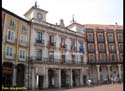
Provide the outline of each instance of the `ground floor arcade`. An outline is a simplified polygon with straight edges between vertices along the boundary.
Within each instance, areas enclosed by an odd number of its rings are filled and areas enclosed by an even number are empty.
[[[113,78],[114,82],[123,81],[123,65],[121,64],[111,64],[109,65],[89,65],[88,69],[89,67],[88,73],[89,71],[89,80],[90,78],[93,82],[94,83],[96,84],[101,83],[105,83],[105,81],[111,82],[111,78],[112,80]]]
[[[32,69],[32,81],[31,83],[32,89],[37,89],[52,88],[70,87],[77,87],[82,86],[87,84],[88,75],[87,72],[87,68],[83,67],[62,66],[63,67],[59,66],[52,66],[54,65],[50,66],[51,65],[47,66],[48,65],[44,66],[46,65],[36,65],[38,66],[34,66]]]

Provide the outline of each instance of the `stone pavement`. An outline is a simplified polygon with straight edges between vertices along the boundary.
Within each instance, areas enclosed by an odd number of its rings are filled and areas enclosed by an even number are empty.
[[[89,87],[85,87],[73,88],[68,89],[64,88],[60,89],[54,89],[40,90],[31,90],[34,91],[123,91],[123,84],[110,84],[106,85],[102,85]]]

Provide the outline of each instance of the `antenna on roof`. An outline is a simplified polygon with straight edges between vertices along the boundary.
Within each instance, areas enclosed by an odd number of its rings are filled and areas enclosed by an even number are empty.
[[[35,6],[37,9],[37,1],[35,1]]]
[[[74,23],[75,22],[74,15],[73,13],[71,23]]]

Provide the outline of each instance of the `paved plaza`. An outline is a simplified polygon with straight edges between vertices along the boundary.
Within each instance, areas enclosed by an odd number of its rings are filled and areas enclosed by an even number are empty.
[[[123,84],[111,84],[107,85],[102,85],[90,87],[82,87],[78,88],[64,89],[56,89],[42,90],[38,90],[39,91],[123,91]],[[38,91],[36,90],[34,90],[34,91]]]

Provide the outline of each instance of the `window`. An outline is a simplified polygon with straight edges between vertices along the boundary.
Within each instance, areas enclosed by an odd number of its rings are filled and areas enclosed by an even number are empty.
[[[62,54],[62,59],[63,63],[66,63],[65,56],[65,54]]]
[[[93,54],[89,54],[89,61],[90,63],[94,63],[94,55]]]
[[[24,24],[22,24],[22,32],[26,32],[26,25]]]
[[[109,44],[109,51],[111,52],[115,52],[115,44]]]
[[[74,51],[76,50],[75,44],[75,41],[73,39],[71,42],[71,50],[75,50]]]
[[[6,55],[8,56],[12,56],[13,54],[13,47],[9,46],[7,46],[6,49]]]
[[[83,44],[81,41],[80,44],[79,51],[82,53],[84,53],[84,49]]]
[[[54,60],[54,51],[50,51],[49,54],[50,63],[51,62],[55,61]]]
[[[42,43],[43,44],[44,43],[43,36],[43,32],[37,32],[36,44],[37,43]]]
[[[98,42],[104,42],[104,40],[103,33],[98,33]]]
[[[94,45],[92,44],[88,44],[88,52],[94,52]]]
[[[24,49],[20,49],[20,58],[21,60],[25,60],[26,58],[26,50]]]
[[[10,19],[10,28],[13,29],[14,29],[14,27],[15,23],[13,19]]]
[[[41,60],[42,58],[42,50],[38,49],[36,53],[36,58],[37,60]]]
[[[123,52],[123,44],[119,44],[119,51],[122,52]]]
[[[111,62],[115,62],[115,55],[113,53],[111,56]]]
[[[119,42],[123,42],[123,34],[118,34],[118,40]]]
[[[21,39],[20,43],[23,45],[26,45],[26,36],[25,35],[21,35]]]
[[[54,35],[50,35],[49,40],[50,38],[50,44],[51,46],[55,46],[54,37]]]
[[[63,38],[61,38],[61,47],[64,48],[65,48],[65,39]]]
[[[93,42],[93,33],[87,33],[88,42]]]
[[[99,52],[105,52],[105,49],[104,44],[99,44]]]
[[[76,55],[72,54],[72,62],[75,63],[75,56]]]
[[[8,31],[8,33],[7,40],[13,42],[14,42],[15,34],[15,32],[13,31]]]
[[[106,62],[106,55],[104,54],[99,54],[99,62]]]
[[[83,55],[80,55],[81,61],[82,64],[83,62]]]
[[[121,54],[120,57],[120,61],[123,62],[123,54]]]
[[[109,33],[108,36],[109,43],[110,42],[114,42],[113,37],[113,33]]]

